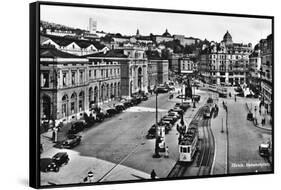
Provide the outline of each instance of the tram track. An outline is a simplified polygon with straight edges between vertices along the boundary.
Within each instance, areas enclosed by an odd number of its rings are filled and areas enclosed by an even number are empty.
[[[208,175],[210,174],[212,164],[213,160],[214,152],[214,145],[215,145],[214,141],[214,137],[210,127],[210,119],[204,119],[202,122],[201,129],[202,127],[202,134],[203,134],[202,138],[200,154],[198,160],[198,169],[197,176]]]
[[[198,131],[200,128],[202,131],[202,135],[201,139],[199,143],[199,149],[194,157],[194,161],[194,162],[187,162],[182,162],[178,161],[173,168],[167,177],[170,178],[176,177],[195,176],[210,175],[212,165],[214,157],[214,147],[215,145],[214,138],[210,125],[210,119],[203,119],[203,114],[206,108],[204,105],[203,107],[199,109],[190,123],[189,126],[194,126],[194,125],[198,127]],[[188,168],[192,168],[190,167],[196,167],[197,169],[198,167],[197,173],[190,173],[188,172]],[[195,161],[196,162],[195,166],[193,165]]]
[[[168,175],[167,177],[169,178],[185,176],[185,174],[187,170],[192,164],[192,162],[182,162],[178,161],[175,165],[171,171]],[[189,125],[189,127],[194,126],[198,127],[198,125],[203,116],[205,109],[204,107],[201,107],[196,113],[193,118]]]

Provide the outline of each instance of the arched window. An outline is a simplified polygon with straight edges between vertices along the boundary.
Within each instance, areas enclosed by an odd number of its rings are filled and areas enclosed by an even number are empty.
[[[121,96],[120,95],[120,82],[118,82],[117,87],[117,97]]]
[[[142,69],[140,66],[138,69],[138,87],[140,91],[142,87]]]
[[[97,103],[98,95],[98,89],[97,85],[94,89],[94,103]]]
[[[84,110],[84,104],[85,100],[84,96],[84,94],[85,96],[84,91],[81,91],[79,94],[79,112]]]
[[[61,114],[62,112],[62,117],[64,117],[68,116],[68,102],[69,100],[67,95],[65,94],[62,98],[62,107]]]
[[[106,99],[110,98],[109,97],[109,84],[106,84]]]
[[[93,102],[94,104],[93,99],[93,89],[91,86],[89,89],[89,107],[90,109]]]
[[[71,114],[73,114],[77,112],[77,96],[75,92],[71,95],[71,99],[70,108]]]
[[[104,99],[105,92],[104,94],[105,87],[104,84],[102,84],[100,93],[101,101],[105,100]]]
[[[111,83],[110,88],[110,92],[111,90],[110,94],[110,98],[114,98],[114,92],[113,83]]]
[[[116,90],[117,87],[117,84],[115,82],[114,84],[114,96],[116,97],[117,96],[116,92],[117,88]]]

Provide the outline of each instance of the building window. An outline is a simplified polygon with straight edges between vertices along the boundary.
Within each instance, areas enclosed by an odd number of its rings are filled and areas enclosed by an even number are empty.
[[[91,78],[92,72],[92,70],[89,70],[89,78]]]
[[[76,80],[75,82],[76,75],[76,72],[74,71],[72,71],[71,82],[72,85],[75,85]]]
[[[108,69],[106,69],[106,79],[108,76]]]
[[[84,82],[83,77],[83,71],[80,71],[80,76],[79,80],[80,78],[80,83],[83,83]]]
[[[96,77],[96,70],[94,70],[94,75],[93,73],[95,79]]]
[[[67,73],[65,71],[63,74],[63,86],[65,87],[67,84]]]
[[[103,69],[101,69],[101,76],[103,79]]]
[[[47,72],[43,72],[45,73],[42,73],[41,83],[41,87],[49,87],[49,73]]]

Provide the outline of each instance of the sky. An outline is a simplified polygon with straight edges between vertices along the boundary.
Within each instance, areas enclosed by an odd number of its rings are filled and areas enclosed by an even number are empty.
[[[143,11],[139,11],[117,10],[109,9],[74,7],[47,5],[41,5],[40,16],[41,20],[57,23],[76,28],[84,29],[88,29],[89,19],[90,17],[97,21],[97,30],[113,33],[120,33],[123,35],[135,35],[138,28],[141,35],[158,34],[163,34],[167,28],[171,35],[177,34],[184,35],[187,37],[195,37],[204,40],[205,38],[210,41],[220,42],[227,30],[232,36],[233,42],[238,43],[252,43],[253,45],[257,44],[260,39],[264,39],[267,35],[271,34],[271,19],[250,18],[240,17],[218,16],[192,14],[170,13]]]

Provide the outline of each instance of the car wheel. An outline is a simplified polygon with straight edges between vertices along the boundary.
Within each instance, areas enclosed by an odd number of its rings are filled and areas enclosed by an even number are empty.
[[[68,158],[65,163],[65,165],[68,164],[69,160],[69,158]]]

